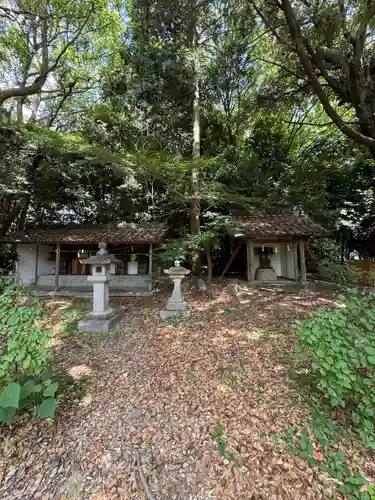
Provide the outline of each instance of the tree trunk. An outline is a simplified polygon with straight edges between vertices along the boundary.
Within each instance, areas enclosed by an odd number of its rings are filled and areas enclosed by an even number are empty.
[[[40,91],[36,94],[35,101],[33,107],[33,108],[29,121],[34,122],[37,120],[38,112],[40,107],[41,101],[41,91]]]
[[[17,123],[22,124],[23,124],[23,111],[24,97],[20,97],[18,98],[17,99]]]
[[[16,219],[21,211],[24,203],[24,197],[28,195],[25,195],[18,197],[12,194],[8,194],[3,196],[0,202],[2,208],[0,212],[0,236],[4,236],[8,231],[13,223]]]
[[[193,147],[192,149],[193,165],[191,172],[191,188],[190,213],[190,229],[192,234],[200,234],[200,214],[199,191],[199,171],[198,162],[200,158],[200,141],[201,137],[200,124],[200,110],[199,79],[199,70],[198,55],[196,54],[194,58],[194,87],[193,110]]]
[[[22,198],[21,203],[18,220],[17,227],[17,231],[22,231],[25,229],[25,225],[27,213],[29,207],[30,199],[30,193],[28,193]]]
[[[210,288],[212,284],[213,274],[212,260],[211,253],[211,249],[210,247],[205,249],[207,265],[207,283]]]
[[[199,57],[197,49],[195,49],[194,58],[194,65],[193,69],[194,79],[193,115],[193,138],[192,153],[193,163],[191,171],[191,195],[189,204],[190,214],[190,230],[191,234],[198,235],[200,234],[200,211],[199,188],[199,167],[201,134],[200,125],[200,109],[199,76]],[[192,257],[192,265],[194,273],[199,273],[201,269],[200,252],[197,248]]]

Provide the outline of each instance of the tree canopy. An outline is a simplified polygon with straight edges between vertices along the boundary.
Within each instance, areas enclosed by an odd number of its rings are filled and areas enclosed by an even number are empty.
[[[219,218],[232,214],[302,210],[340,235],[350,235],[350,241],[373,231],[374,207],[375,107],[374,2],[310,1],[268,0],[256,1],[210,0],[108,2],[85,0],[26,1],[8,2],[0,7],[0,102],[1,108],[0,233],[39,224],[60,224],[71,222],[168,221],[171,236],[203,232],[199,242],[212,233],[212,214]]]

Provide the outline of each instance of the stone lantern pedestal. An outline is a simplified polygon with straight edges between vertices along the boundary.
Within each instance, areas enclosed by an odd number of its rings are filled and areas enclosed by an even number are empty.
[[[189,317],[191,312],[187,310],[186,302],[183,299],[181,288],[181,280],[191,272],[187,269],[181,266],[179,261],[175,261],[174,266],[164,271],[170,277],[173,282],[174,286],[172,294],[164,310],[160,311],[160,317],[164,320],[171,317],[181,313],[184,317]]]
[[[86,259],[81,260],[81,264],[89,264],[91,267],[91,274],[87,280],[93,283],[93,307],[91,312],[78,322],[78,331],[97,332],[107,332],[116,326],[122,318],[122,314],[109,306],[109,282],[111,278],[111,266],[119,261],[111,254],[107,252],[105,243],[99,243],[99,250],[97,254]]]

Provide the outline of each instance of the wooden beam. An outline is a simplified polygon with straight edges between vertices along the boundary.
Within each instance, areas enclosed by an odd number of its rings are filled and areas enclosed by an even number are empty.
[[[55,271],[54,290],[57,291],[58,291],[59,279],[60,265],[61,245],[60,243],[57,243],[56,248],[56,252]]]
[[[301,239],[299,246],[300,244],[300,261],[301,267],[302,283],[306,284],[307,280],[306,266],[305,253],[305,242],[302,240]]]
[[[237,254],[243,243],[242,239],[235,249],[228,262],[220,276],[222,277],[225,275],[232,263]]]
[[[293,247],[293,255],[294,273],[294,279],[297,280],[298,280],[299,276],[298,267],[298,244],[294,244]]]
[[[149,252],[149,271],[150,279],[149,290],[152,291],[152,276],[153,258],[153,247],[152,243],[150,243]]]

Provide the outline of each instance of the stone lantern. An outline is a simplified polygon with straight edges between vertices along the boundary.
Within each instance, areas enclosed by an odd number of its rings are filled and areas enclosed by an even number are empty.
[[[164,310],[160,311],[160,315],[162,319],[166,319],[174,316],[177,314],[181,314],[185,317],[189,317],[191,312],[187,310],[187,306],[182,297],[181,284],[182,279],[190,273],[191,271],[181,266],[179,261],[174,261],[174,266],[164,271],[170,277],[173,282],[174,286],[172,294]]]
[[[122,316],[119,312],[109,307],[109,282],[111,279],[111,267],[120,261],[115,258],[114,255],[108,253],[106,249],[106,243],[101,242],[99,245],[99,250],[96,255],[81,260],[80,263],[90,265],[91,269],[91,275],[86,279],[93,284],[93,305],[92,312],[83,318],[78,324],[79,331],[100,332],[107,332],[117,324],[121,320]]]

